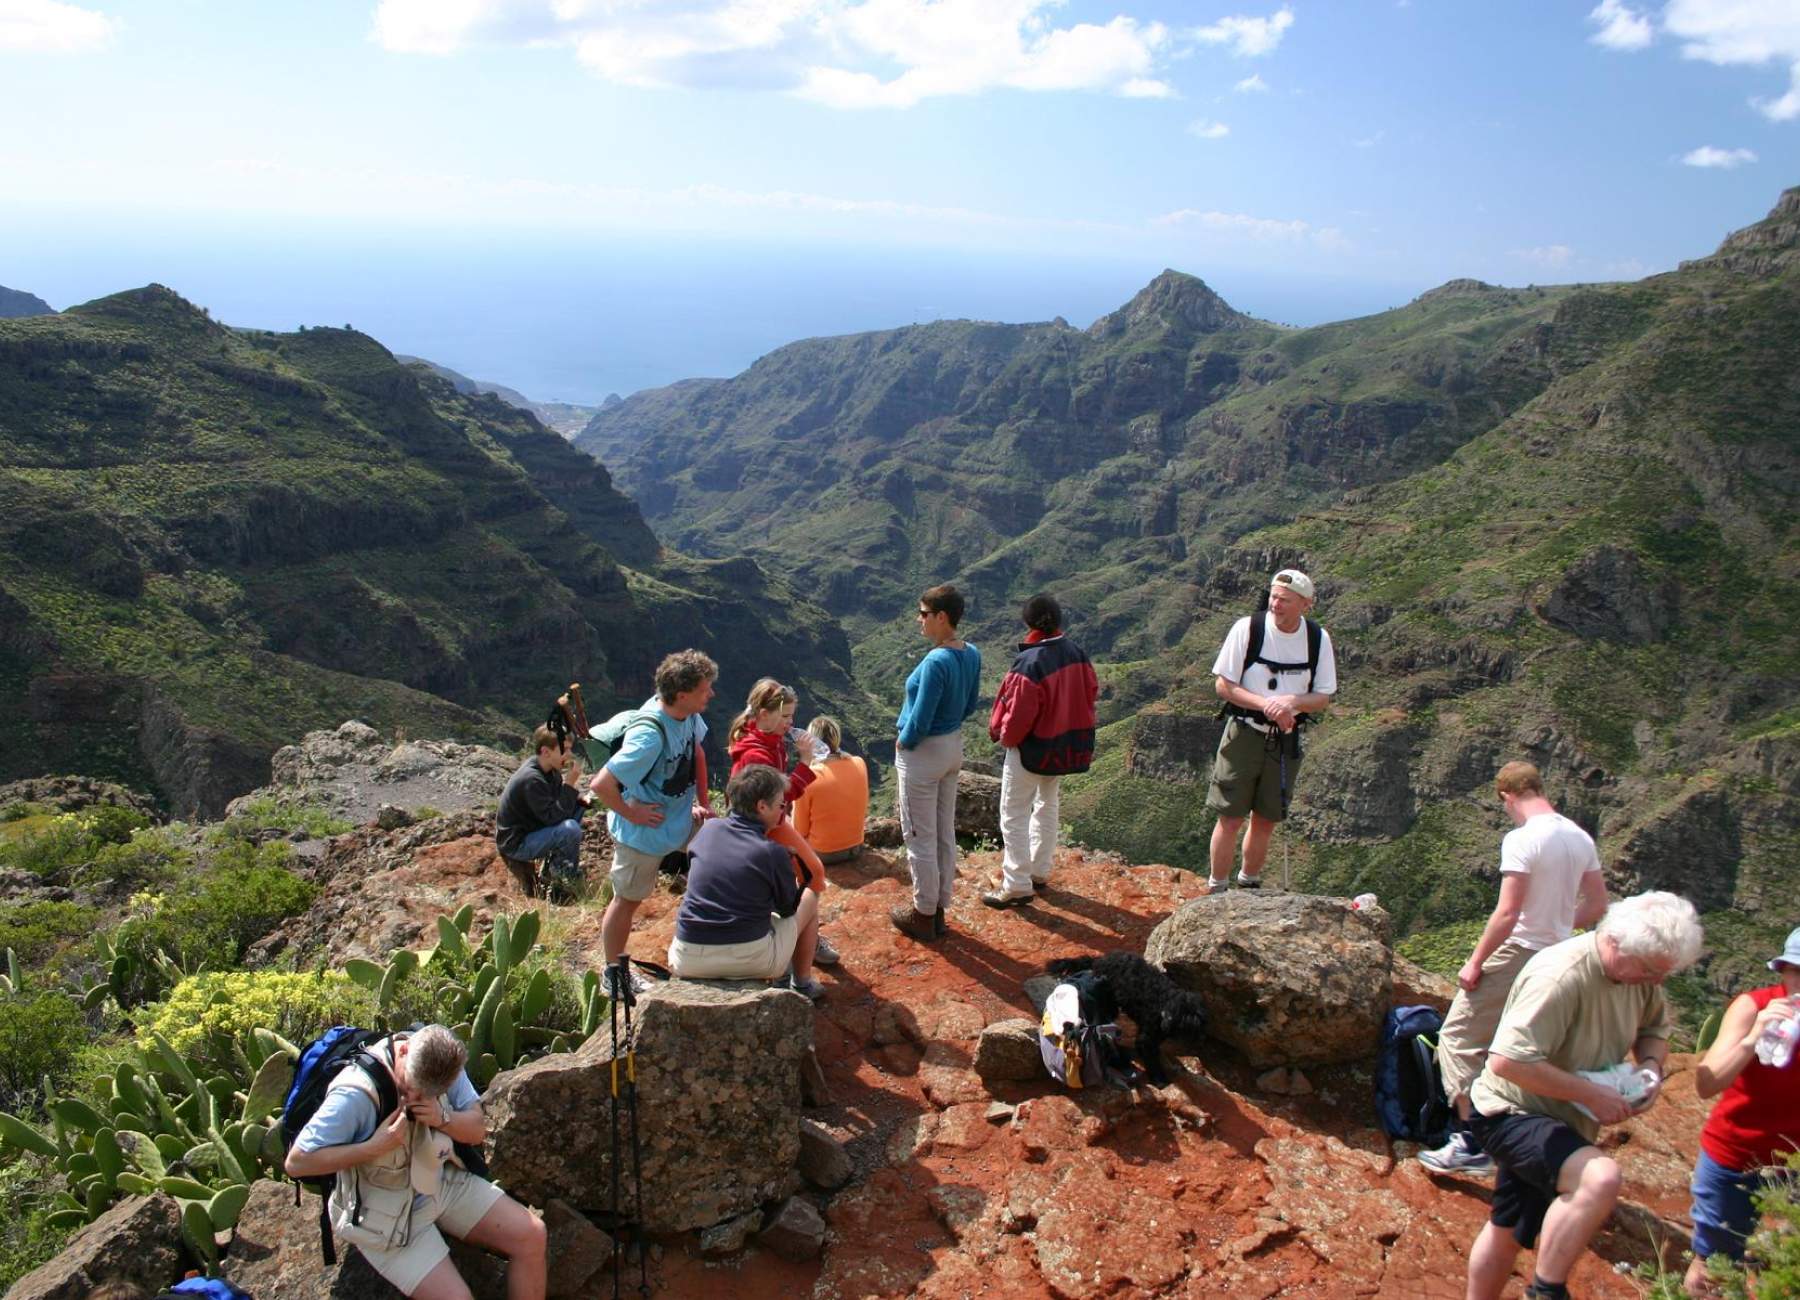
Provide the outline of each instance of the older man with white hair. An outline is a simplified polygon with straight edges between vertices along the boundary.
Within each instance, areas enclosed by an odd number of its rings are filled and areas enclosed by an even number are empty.
[[[1620,1194],[1620,1167],[1594,1145],[1602,1125],[1617,1124],[1650,1106],[1660,1090],[1671,1022],[1661,985],[1667,977],[1693,964],[1700,954],[1703,933],[1693,905],[1672,893],[1650,892],[1612,904],[1593,933],[1573,937],[1541,951],[1529,961],[1513,986],[1482,1072],[1472,1088],[1471,1132],[1499,1168],[1490,1217],[1472,1248],[1467,1285],[1468,1300],[1498,1300],[1520,1247],[1537,1247],[1535,1277],[1523,1295],[1541,1300],[1563,1300],[1568,1276],[1581,1253],[1610,1214]]]

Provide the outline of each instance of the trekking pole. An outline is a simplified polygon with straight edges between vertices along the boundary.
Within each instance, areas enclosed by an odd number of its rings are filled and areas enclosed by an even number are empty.
[[[1283,734],[1278,743],[1278,749],[1280,780],[1280,800],[1283,823],[1287,818],[1289,806],[1289,790],[1286,758],[1288,745],[1288,734]],[[1288,839],[1284,834],[1283,841],[1283,892],[1291,892],[1289,869]],[[1297,741],[1297,722],[1296,729],[1292,734]]]
[[[619,1012],[620,996],[614,996],[610,1001],[612,1054],[610,1063],[611,1073],[610,1117],[611,1121],[610,1159],[611,1181],[611,1225],[613,1232],[613,1295],[616,1300],[621,1296],[623,1261],[620,1257],[621,1243],[620,1121],[619,1036]],[[622,955],[615,969],[617,982],[613,986],[615,991],[628,986],[625,982],[628,977],[623,967],[624,959]]]
[[[626,1103],[633,1168],[632,1175],[634,1200],[632,1234],[639,1258],[640,1296],[648,1298],[651,1292],[647,1274],[648,1244],[644,1226],[642,1198],[641,1151],[635,1066],[635,1032],[632,1020],[633,999],[626,999],[624,1011],[626,1051]],[[629,957],[620,955],[621,979],[629,979]]]

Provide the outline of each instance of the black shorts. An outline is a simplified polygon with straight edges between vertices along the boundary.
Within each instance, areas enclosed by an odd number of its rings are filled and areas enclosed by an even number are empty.
[[[1564,1123],[1548,1116],[1507,1113],[1490,1118],[1475,1110],[1471,1116],[1469,1128],[1479,1146],[1495,1159],[1498,1169],[1490,1217],[1492,1224],[1511,1229],[1519,1245],[1534,1248],[1548,1207],[1558,1194],[1557,1183],[1560,1171],[1569,1158],[1593,1143]]]

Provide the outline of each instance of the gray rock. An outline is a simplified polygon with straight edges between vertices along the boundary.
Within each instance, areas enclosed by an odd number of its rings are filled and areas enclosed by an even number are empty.
[[[180,1230],[180,1207],[174,1199],[159,1193],[150,1197],[127,1197],[75,1234],[59,1254],[17,1281],[7,1293],[7,1300],[82,1300],[100,1283],[114,1279],[134,1282],[153,1293],[179,1280],[185,1266]]]
[[[823,1190],[834,1190],[849,1182],[854,1172],[854,1167],[841,1142],[828,1130],[816,1121],[803,1117],[799,1122],[800,1149],[797,1168],[805,1179]]]
[[[802,996],[787,990],[672,980],[641,995],[634,1017],[645,1225],[650,1232],[682,1232],[713,1225],[776,1198],[799,1157],[798,1109],[801,1061],[811,1045],[813,1009]],[[495,1078],[483,1100],[490,1122],[489,1158],[494,1177],[516,1196],[539,1205],[557,1196],[586,1211],[610,1205],[611,1039],[601,1032],[573,1053],[552,1055]]]
[[[1601,545],[1573,562],[1542,604],[1541,613],[1548,622],[1584,638],[1616,641],[1628,644],[1646,644],[1664,638],[1675,621],[1676,589],[1670,581],[1653,579],[1636,553],[1614,545]]]
[[[546,1295],[550,1297],[568,1297],[580,1294],[588,1281],[609,1264],[614,1250],[613,1240],[565,1201],[553,1198],[545,1207],[543,1217],[546,1229],[548,1269]]]
[[[320,1256],[318,1200],[306,1193],[296,1207],[291,1183],[261,1179],[253,1187],[220,1270],[225,1279],[256,1297],[284,1300],[394,1300],[402,1294],[374,1270],[357,1249],[337,1243],[338,1265],[325,1267]],[[504,1261],[451,1238],[451,1257],[476,1300],[502,1300],[506,1293]]]
[[[1183,987],[1199,992],[1208,1006],[1211,1035],[1240,1049],[1253,1067],[1329,1063],[1359,1059],[1375,1051],[1383,1018],[1391,1002],[1390,922],[1385,910],[1353,910],[1347,900],[1322,896],[1233,892],[1189,901],[1153,930],[1144,954]]]
[[[1732,906],[1743,850],[1738,818],[1727,794],[1708,778],[1700,778],[1674,799],[1656,807],[1644,821],[1630,830],[1606,874],[1612,893],[1624,897],[1651,890],[1668,890],[1685,896],[1704,912]]]
[[[795,1196],[786,1199],[769,1224],[757,1236],[758,1242],[783,1257],[795,1262],[802,1262],[817,1257],[823,1249],[826,1226],[817,1208],[803,1198]]]
[[[1333,843],[1372,839],[1394,839],[1404,834],[1418,813],[1409,769],[1418,734],[1410,727],[1363,726],[1346,730],[1329,728],[1308,737],[1305,765],[1294,782],[1298,793],[1292,807],[1293,830],[1309,841]]]
[[[760,1227],[763,1217],[759,1209],[730,1219],[701,1230],[699,1243],[702,1254],[715,1258],[734,1254],[743,1249],[750,1236]]]
[[[407,741],[392,746],[368,725],[352,720],[334,730],[308,733],[298,744],[282,747],[270,761],[270,784],[243,797],[320,805],[358,825],[377,819],[383,805],[396,809],[429,806],[448,813],[493,808],[517,761],[491,748],[448,741]],[[226,813],[240,805],[235,800]]]
[[[1046,1074],[1039,1044],[1039,1022],[1019,1017],[990,1024],[981,1031],[976,1047],[974,1069],[986,1085],[1042,1080]]]
[[[1040,975],[1026,979],[1023,983],[1022,987],[1040,1018],[1052,992],[1060,981],[1055,975]]]
[[[1205,712],[1185,712],[1163,702],[1143,709],[1131,723],[1126,762],[1128,774],[1158,781],[1194,784],[1208,779],[1224,723],[1213,709]]]
[[[383,830],[396,830],[412,825],[415,820],[411,813],[395,805],[384,803],[377,809],[374,820],[377,826]]]

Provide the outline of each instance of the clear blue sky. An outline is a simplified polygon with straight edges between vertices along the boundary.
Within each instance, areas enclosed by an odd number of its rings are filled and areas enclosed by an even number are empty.
[[[1563,3],[1418,0],[1247,5],[1136,0],[313,0],[305,5],[186,0],[1,0],[0,281],[63,304],[159,278],[243,324],[353,321],[397,348],[573,397],[741,365],[785,337],[942,315],[1091,319],[1166,265],[1200,274],[1246,310],[1300,324],[1385,307],[1455,275],[1515,283],[1637,277],[1704,253],[1800,179],[1800,0]],[[629,337],[597,327],[583,342],[568,335],[602,300]],[[681,329],[710,311],[719,316],[684,349]],[[457,319],[449,279],[481,326]]]

